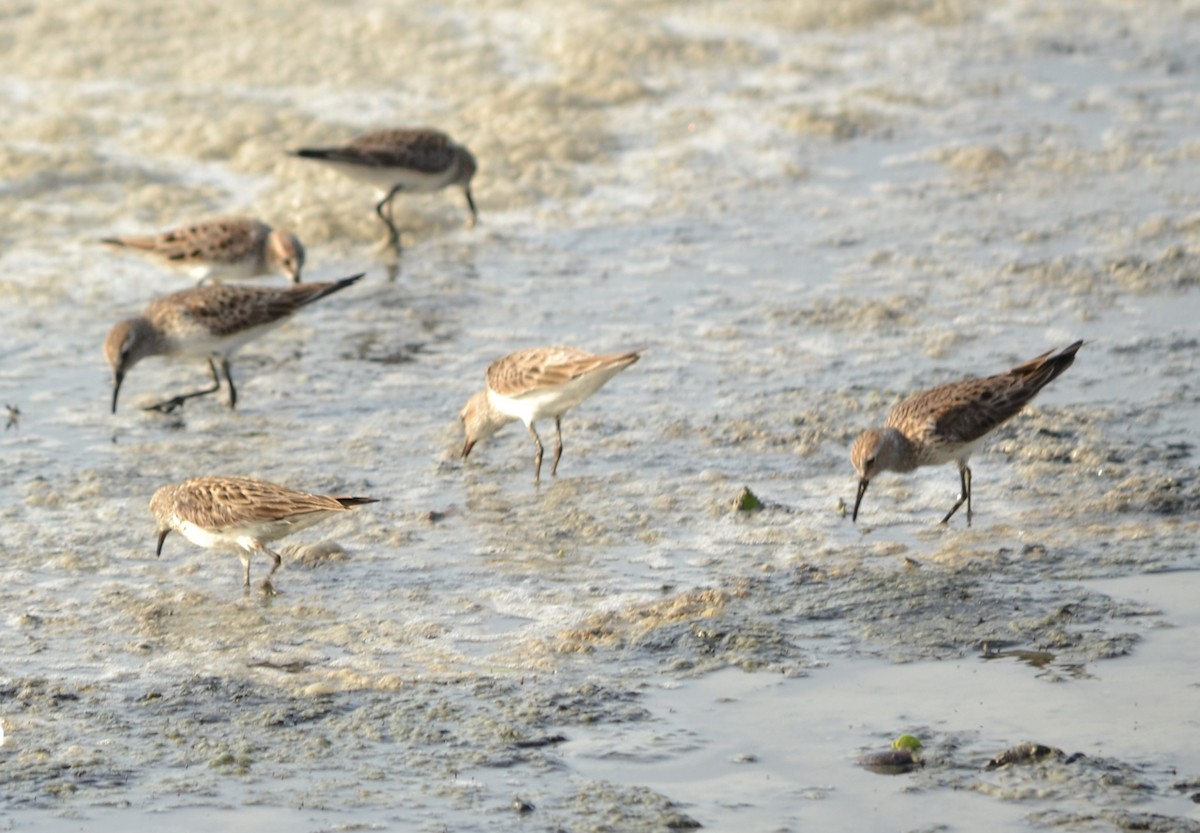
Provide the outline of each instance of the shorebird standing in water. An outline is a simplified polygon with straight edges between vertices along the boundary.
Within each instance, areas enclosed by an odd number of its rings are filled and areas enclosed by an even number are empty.
[[[912,396],[892,408],[884,428],[864,431],[856,440],[851,451],[852,462],[860,476],[852,520],[856,521],[860,505],[872,477],[882,471],[909,472],[921,466],[956,462],[960,474],[961,494],[941,522],[945,525],[965,501],[969,526],[972,514],[971,497],[972,472],[968,464],[969,458],[987,435],[1021,410],[1043,388],[1071,366],[1083,341],[1078,341],[1057,353],[1049,351],[1004,373],[984,378],[973,378],[941,386]]]
[[[158,523],[157,555],[161,556],[164,541],[171,531],[177,531],[200,547],[230,550],[238,553],[244,568],[244,586],[249,586],[251,555],[261,554],[271,558],[274,562],[262,584],[264,591],[273,592],[270,579],[281,565],[281,556],[268,548],[267,544],[353,507],[379,501],[366,497],[334,497],[304,493],[271,483],[242,477],[198,477],[173,485],[163,486],[151,497],[150,508]]]
[[[290,232],[273,229],[265,223],[249,217],[231,217],[198,223],[173,229],[154,235],[127,235],[105,238],[100,241],[111,246],[127,248],[144,253],[177,270],[184,271],[199,280],[246,279],[270,273],[284,274],[294,282],[300,282],[306,251],[296,236]]]
[[[364,275],[360,274],[333,282],[305,283],[278,288],[215,284],[198,287],[167,295],[154,301],[138,316],[118,323],[110,330],[104,345],[105,355],[114,373],[112,412],[116,413],[119,390],[126,374],[133,365],[150,356],[207,358],[213,379],[212,387],[175,396],[144,409],[169,413],[189,399],[218,392],[222,374],[229,387],[231,409],[237,404],[237,394],[230,372],[230,358],[245,343],[282,324],[303,307],[353,284]]]
[[[535,481],[539,481],[544,448],[534,426],[536,419],[554,417],[556,430],[556,444],[551,473],[554,477],[562,452],[561,417],[568,410],[584,401],[615,375],[638,360],[641,350],[605,355],[597,355],[569,347],[538,347],[512,353],[493,362],[486,371],[486,388],[471,397],[461,411],[466,440],[461,455],[466,459],[477,442],[494,434],[509,421],[522,420],[535,442]]]
[[[400,234],[393,221],[391,201],[400,192],[430,192],[457,185],[463,189],[470,213],[469,227],[475,227],[477,212],[470,188],[470,182],[477,169],[475,158],[464,146],[454,143],[445,133],[427,128],[377,130],[360,136],[343,146],[319,148],[303,148],[294,152],[295,156],[323,162],[346,175],[374,186],[382,196],[374,210],[389,229],[389,243],[398,253],[401,247]]]

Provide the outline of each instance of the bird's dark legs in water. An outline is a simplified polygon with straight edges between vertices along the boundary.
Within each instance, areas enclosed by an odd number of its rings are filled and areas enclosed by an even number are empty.
[[[220,388],[222,371],[230,389],[230,408],[236,407],[236,391],[230,373],[229,360],[221,358],[219,373],[216,358],[209,357],[209,364],[213,379],[212,387],[179,395],[164,401],[144,408],[144,410],[154,410],[165,414],[170,413],[181,406],[189,399],[216,393]]]
[[[473,229],[477,223],[477,211],[469,186],[464,188],[464,192],[470,213],[470,221],[468,227]]]
[[[943,525],[947,523],[965,501],[967,505],[967,525],[971,525],[972,512],[971,505],[971,486],[972,474],[969,466],[964,465],[960,465],[960,471],[961,491],[958,499],[946,516],[940,521]]]
[[[401,250],[400,234],[393,221],[391,201],[395,195],[403,189],[403,185],[397,184],[391,188],[385,197],[376,205],[376,213],[389,229],[389,242],[398,254]],[[383,211],[387,207],[387,212]]]
[[[529,431],[536,445],[535,464],[535,483],[540,482],[540,470],[543,459],[543,446],[532,422],[529,426]]]
[[[562,455],[563,448],[561,430],[561,416],[556,417],[556,444],[555,453],[552,466],[552,476],[556,476],[556,472],[557,466]]]

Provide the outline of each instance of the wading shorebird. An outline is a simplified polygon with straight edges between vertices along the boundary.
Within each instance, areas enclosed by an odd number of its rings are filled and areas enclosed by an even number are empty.
[[[151,356],[207,358],[213,379],[212,387],[175,396],[144,409],[169,413],[189,399],[214,393],[220,389],[222,373],[229,387],[231,409],[236,406],[237,394],[230,372],[230,358],[238,348],[283,323],[303,307],[355,283],[363,273],[332,282],[299,284],[278,288],[265,288],[235,285],[208,285],[181,291],[155,300],[139,316],[119,322],[109,331],[103,350],[114,374],[112,412],[116,413],[119,390],[128,370],[141,360]]]
[[[445,133],[430,128],[413,128],[375,131],[359,136],[345,146],[300,149],[293,152],[295,156],[325,163],[341,173],[374,186],[382,197],[375,207],[376,213],[389,229],[389,243],[398,253],[401,247],[400,236],[392,217],[391,200],[400,192],[433,192],[449,186],[460,186],[463,190],[470,213],[469,227],[474,227],[478,215],[469,184],[477,169],[476,160],[466,148],[452,141]]]
[[[492,435],[509,421],[519,420],[524,423],[535,443],[535,482],[540,480],[543,447],[534,425],[536,420],[551,417],[555,418],[556,444],[551,473],[554,477],[562,452],[561,416],[568,410],[584,401],[618,373],[637,361],[643,349],[603,356],[570,347],[537,347],[512,353],[493,362],[486,371],[486,388],[472,396],[460,413],[466,438],[461,457],[466,458],[477,442]]]
[[[971,497],[972,472],[968,464],[969,458],[987,435],[1021,410],[1044,387],[1070,367],[1083,341],[1078,341],[1057,353],[1049,351],[1004,373],[984,378],[972,378],[941,386],[912,396],[892,408],[884,428],[864,431],[856,440],[851,451],[852,462],[860,477],[852,518],[856,522],[859,508],[870,481],[880,471],[907,473],[921,466],[956,462],[960,475],[961,493],[941,523],[945,525],[965,501],[969,526],[972,514]]]
[[[251,217],[231,217],[203,222],[173,229],[154,235],[126,235],[104,238],[101,242],[115,247],[128,248],[150,256],[170,267],[187,273],[199,280],[246,279],[273,273],[283,274],[298,284],[305,259],[305,250],[298,238],[291,232],[273,229],[265,223]]]
[[[272,559],[273,564],[261,585],[265,591],[272,592],[271,578],[282,563],[281,555],[267,548],[267,544],[317,523],[335,514],[379,500],[366,497],[337,497],[309,494],[267,482],[241,477],[194,477],[178,484],[164,486],[157,490],[149,504],[158,524],[157,556],[161,556],[164,541],[171,531],[176,531],[198,546],[237,552],[244,568],[243,585],[249,587],[251,556],[261,554]]]

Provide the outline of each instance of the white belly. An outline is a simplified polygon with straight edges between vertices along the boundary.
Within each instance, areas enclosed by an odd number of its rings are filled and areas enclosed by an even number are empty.
[[[505,396],[488,389],[488,397],[493,407],[501,413],[524,422],[527,426],[539,419],[560,416],[589,397],[617,373],[624,369],[625,364],[594,371],[555,387],[539,389],[514,397]]]
[[[235,535],[231,535],[223,531],[215,531],[206,529],[186,520],[177,519],[176,529],[191,542],[203,548],[234,549],[242,548]]]
[[[404,191],[419,192],[429,192],[438,190],[446,186],[452,181],[454,173],[453,167],[441,172],[429,173],[398,167],[378,167],[322,160],[324,164],[346,176],[373,186],[379,191],[382,197],[396,185],[401,185]]]
[[[266,544],[317,523],[330,515],[332,511],[315,511],[293,515],[280,519],[251,522],[218,530],[206,529],[190,521],[177,518],[176,529],[190,541],[202,547],[252,551],[257,549],[259,544]]]
[[[206,358],[210,356],[222,356],[227,358],[243,345],[280,326],[289,319],[284,318],[276,321],[243,330],[224,337],[215,336],[205,327],[196,325],[174,334],[171,342],[172,354],[181,357]]]
[[[237,281],[250,279],[268,274],[259,268],[258,260],[249,258],[237,261],[192,263],[178,269],[198,281],[211,280],[224,280]],[[168,264],[174,263],[167,260]]]
[[[933,443],[927,444],[920,459],[920,465],[939,465],[951,462],[965,465],[972,454],[981,447],[985,438],[982,437],[970,443],[958,445],[948,445]]]

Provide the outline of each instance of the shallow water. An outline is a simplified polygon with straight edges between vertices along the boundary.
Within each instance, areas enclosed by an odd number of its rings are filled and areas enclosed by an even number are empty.
[[[536,807],[522,819],[540,828],[638,830],[696,821],[711,829],[868,828],[1110,829],[1143,812],[1194,826],[1197,762],[1186,731],[1197,622],[1170,594],[1194,582],[1200,483],[1195,462],[1200,150],[1195,12],[1170,4],[803,4],[503,4],[265,7],[254,17],[225,2],[138,11],[90,0],[64,9],[25,7],[3,18],[0,95],[10,106],[0,173],[1,401],[19,407],[20,421],[0,435],[0,595],[3,812],[10,828],[61,829],[203,824],[470,830],[512,826],[514,795]],[[137,408],[205,380],[205,368],[149,360],[129,373],[115,418],[100,343],[111,324],[188,281],[95,244],[99,236],[245,211],[297,232],[309,248],[308,279],[369,275],[238,354],[239,410],[210,398],[167,418]],[[936,527],[958,487],[950,467],[874,482],[856,528],[837,507],[854,499],[848,444],[907,392],[968,374],[994,372],[1079,337],[1088,340],[1076,364],[974,459],[976,523]],[[147,499],[159,485],[200,473],[248,474],[306,489],[383,498],[286,544],[274,600],[241,593],[237,558],[199,550],[173,535],[157,560]],[[529,437],[511,426],[461,462],[458,411],[492,358],[526,345],[565,342],[600,351],[647,346],[644,358],[566,419],[560,476],[533,488]],[[467,231],[460,194],[417,196],[396,206],[406,245],[398,270],[376,249],[382,233],[363,188],[282,153],[401,122],[438,124],[474,150],[481,226]],[[887,778],[858,768],[857,755],[907,730],[924,736],[930,760],[917,774]],[[989,756],[1028,739],[1088,756],[1081,764],[979,773]],[[751,516],[730,509],[743,485],[769,505]]]
[[[1134,656],[1086,666],[1065,681],[1052,666],[1035,667],[1011,656],[897,664],[854,656],[834,658],[818,672],[800,679],[728,669],[694,681],[666,683],[643,701],[654,718],[625,726],[577,730],[561,750],[568,764],[588,777],[641,783],[683,802],[711,829],[739,830],[750,813],[762,829],[836,828],[847,822],[846,804],[858,807],[856,830],[920,829],[970,829],[983,822],[989,830],[1025,830],[1035,822],[1111,813],[1110,825],[1125,813],[1176,819],[1180,829],[1200,819],[1185,774],[1200,768],[1193,740],[1197,721],[1193,694],[1196,678],[1191,646],[1197,573],[1171,572],[1086,583],[1092,591],[1165,604],[1162,614],[1129,618],[1146,637]],[[925,766],[906,776],[881,776],[855,764],[860,753],[884,749],[902,732],[923,738]],[[987,761],[1018,740],[1050,738],[1075,760],[987,769]],[[1110,789],[1097,792],[1095,780],[1106,781]]]

